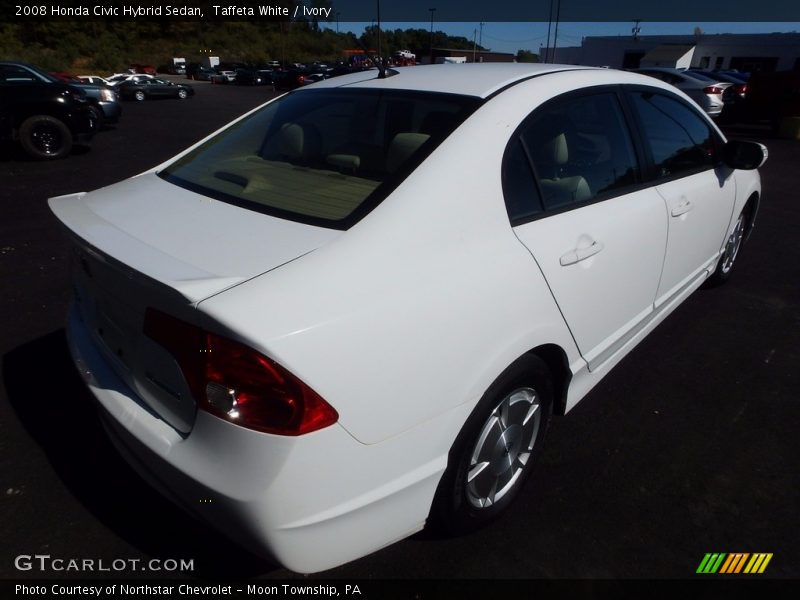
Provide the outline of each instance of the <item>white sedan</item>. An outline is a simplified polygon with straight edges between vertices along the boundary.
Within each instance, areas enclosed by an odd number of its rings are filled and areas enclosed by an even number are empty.
[[[94,75],[82,75],[77,77],[81,82],[90,84],[95,85],[112,85],[108,80],[102,77]]]
[[[115,74],[107,78],[107,84],[113,86],[119,86],[121,83],[130,81],[139,83],[138,82],[156,78],[152,75],[146,74],[118,73],[120,74]]]
[[[289,93],[249,113],[176,157],[134,178],[103,189],[51,199],[50,206],[65,228],[73,248],[75,297],[67,328],[74,361],[97,400],[111,439],[141,474],[172,499],[236,540],[298,572],[320,571],[353,560],[436,522],[452,531],[470,530],[491,520],[519,494],[539,450],[551,415],[567,413],[608,371],[697,287],[727,280],[756,216],[761,193],[758,168],[766,158],[766,148],[753,142],[729,141],[694,103],[670,85],[634,73],[554,65],[476,65],[415,67],[382,78],[376,70],[338,77]]]

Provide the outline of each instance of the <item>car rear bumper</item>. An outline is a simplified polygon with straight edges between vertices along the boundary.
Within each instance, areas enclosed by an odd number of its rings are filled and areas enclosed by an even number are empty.
[[[78,370],[100,405],[102,420],[111,439],[125,459],[158,490],[187,511],[198,516],[239,543],[297,572],[313,572],[327,569],[360,557],[422,529],[447,459],[446,454],[427,459],[418,449],[430,447],[436,420],[380,444],[362,445],[338,424],[300,437],[275,436],[244,429],[199,410],[192,432],[183,436],[152,412],[112,370],[78,315],[78,310],[71,309],[67,329],[70,350]]]

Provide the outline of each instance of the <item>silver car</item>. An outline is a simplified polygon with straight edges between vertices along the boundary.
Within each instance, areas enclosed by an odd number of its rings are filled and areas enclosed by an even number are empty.
[[[715,117],[720,115],[724,105],[723,94],[726,88],[733,84],[726,82],[716,82],[698,78],[689,73],[671,68],[649,67],[645,68],[635,69],[636,72],[659,79],[676,87],[685,93],[693,100],[710,116]]]

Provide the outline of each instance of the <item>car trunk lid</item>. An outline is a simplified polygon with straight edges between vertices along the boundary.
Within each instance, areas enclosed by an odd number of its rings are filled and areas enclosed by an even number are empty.
[[[300,257],[337,237],[342,231],[305,225],[257,213],[201,196],[147,174],[89,194],[76,194],[50,199],[50,207],[66,228],[71,247],[75,303],[78,315],[114,371],[133,389],[144,404],[180,432],[190,432],[197,406],[176,363],[164,349],[142,333],[146,308],[153,307],[190,322],[197,320],[194,307],[202,300]]]

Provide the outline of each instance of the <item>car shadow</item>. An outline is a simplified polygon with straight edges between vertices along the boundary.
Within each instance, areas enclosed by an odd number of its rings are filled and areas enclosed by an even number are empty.
[[[0,142],[0,162],[18,162],[25,163],[46,162],[51,159],[40,160],[30,156],[22,149],[20,145],[9,140],[4,140]],[[70,155],[84,155],[92,150],[91,144],[87,145],[75,143],[71,149]],[[58,160],[64,160],[69,158],[69,155],[63,159],[55,159]]]
[[[102,428],[91,395],[77,373],[70,358],[64,330],[59,330],[12,350],[3,357],[2,374],[10,404],[27,432],[44,452],[52,467],[67,489],[92,515],[115,533],[148,556],[186,557],[194,559],[193,576],[205,579],[239,580],[266,574],[278,567],[250,553],[223,537],[209,526],[194,519],[160,495],[135,473],[116,451]],[[42,365],[47,365],[47,376],[42,377]]]

